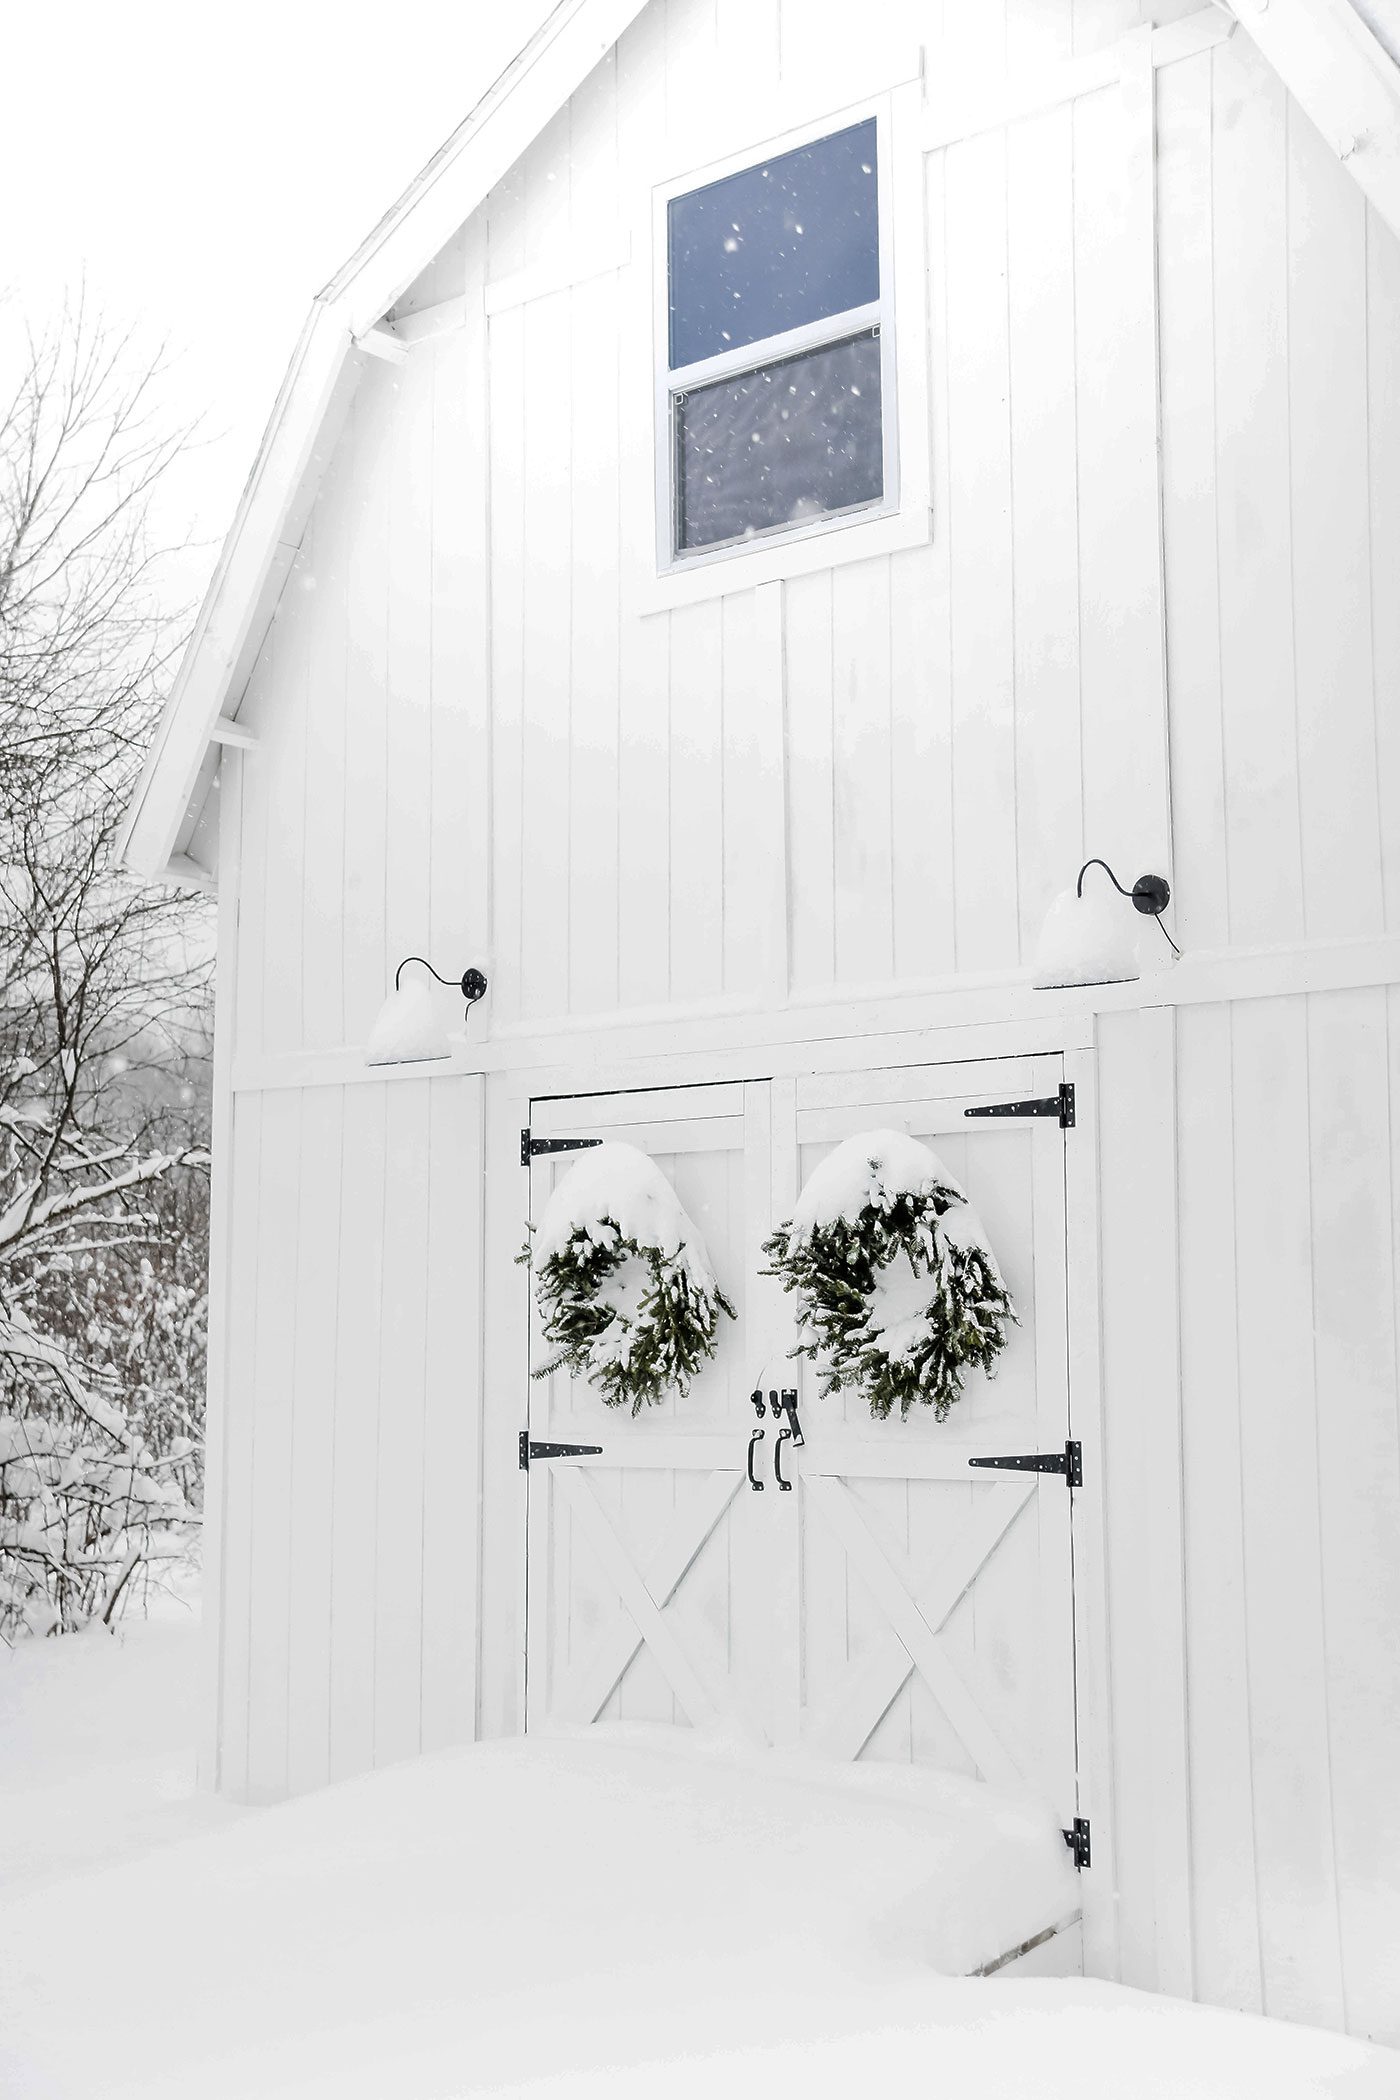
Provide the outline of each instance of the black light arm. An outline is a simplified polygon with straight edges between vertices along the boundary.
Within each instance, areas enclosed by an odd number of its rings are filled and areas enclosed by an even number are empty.
[[[1145,915],[1155,916],[1165,939],[1179,958],[1180,950],[1161,921],[1161,915],[1170,900],[1170,888],[1166,878],[1151,874],[1140,876],[1130,889],[1124,887],[1106,862],[1097,856],[1084,862],[1077,879],[1076,895],[1082,898],[1084,877],[1092,866],[1101,867],[1120,894],[1130,898],[1136,910]]]
[[[470,967],[463,973],[460,980],[443,976],[422,956],[410,956],[401,961],[396,970],[394,982],[395,990],[399,989],[402,970],[411,963],[421,964],[440,983],[447,985],[457,985],[468,1007],[480,999],[486,991],[488,980],[478,968]]]

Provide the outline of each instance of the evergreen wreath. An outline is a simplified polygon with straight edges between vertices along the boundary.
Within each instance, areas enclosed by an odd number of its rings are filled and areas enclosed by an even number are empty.
[[[531,1375],[541,1379],[560,1369],[589,1379],[609,1407],[630,1407],[633,1416],[677,1391],[684,1398],[694,1377],[715,1352],[720,1313],[734,1319],[735,1309],[716,1281],[697,1232],[660,1170],[635,1147],[613,1143],[589,1149],[558,1185],[518,1259],[532,1268],[536,1300],[550,1356]]]
[[[763,1246],[772,1266],[765,1271],[798,1297],[801,1338],[792,1353],[817,1364],[822,1396],[854,1386],[868,1392],[872,1417],[885,1420],[897,1407],[903,1420],[916,1405],[932,1406],[937,1420],[945,1420],[971,1368],[992,1372],[1017,1314],[979,1222],[964,1193],[928,1148],[902,1133],[877,1129],[848,1139],[818,1168],[804,1189],[792,1219],[777,1228]]]

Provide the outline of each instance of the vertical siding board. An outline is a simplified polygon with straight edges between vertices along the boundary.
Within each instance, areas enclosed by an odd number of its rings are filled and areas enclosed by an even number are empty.
[[[252,1536],[249,1602],[248,1798],[265,1801],[281,1798],[287,1786],[292,1425],[295,1403],[294,1361],[297,1290],[301,1092],[291,1089],[266,1096],[262,1104],[262,1144],[258,1184],[258,1255],[256,1333],[252,1384],[253,1438],[249,1502]]]
[[[1232,943],[1245,945],[1301,939],[1303,919],[1291,622],[1291,554],[1289,541],[1285,97],[1277,78],[1241,33],[1214,51],[1215,389],[1219,534],[1221,668]]]
[[[955,945],[951,739],[951,691],[948,677],[946,564],[928,548],[903,551],[890,557],[891,833],[893,903],[892,948],[894,973],[905,979],[952,973]]]
[[[1159,204],[1159,270],[1163,445],[1163,506],[1174,843],[1174,929],[1181,945],[1223,949],[1229,942],[1229,885],[1224,758],[1221,733],[1220,579],[1217,548],[1214,317],[1214,229],[1212,211],[1212,56],[1208,52],[1163,70],[1158,77]]]
[[[1081,727],[1085,851],[1118,865],[1169,865],[1170,827],[1167,786],[1158,461],[1155,284],[1152,253],[1154,177],[1152,75],[1144,50],[1120,86],[1078,99],[1074,107],[1075,281],[1080,589]]]
[[[479,1580],[483,1301],[483,1195],[482,1110],[483,1082],[475,1075],[434,1081],[430,1089],[428,1232],[427,1236],[422,1575],[422,1748],[429,1751],[472,1740],[475,1733]]]
[[[491,948],[490,512],[487,325],[481,302],[485,259],[485,225],[478,217],[465,230],[464,270],[468,301],[465,325],[419,353],[432,359],[431,710],[431,777],[426,789],[431,816],[429,914],[431,953],[445,973],[477,960]]]
[[[218,1596],[220,1656],[219,1737],[216,1776],[218,1786],[238,1799],[245,1796],[248,1784],[248,1727],[251,1638],[251,1578],[255,1550],[254,1459],[258,1273],[261,1239],[259,1224],[262,1114],[266,1096],[251,1094],[235,1098],[232,1120],[226,1370],[224,1388],[223,1468],[224,1485]]]
[[[1175,1016],[1169,1009],[1101,1017],[1101,1145],[1102,1259],[1112,1650],[1122,1981],[1185,1995],[1192,1989],[1189,1760],[1187,1743],[1185,1587],[1175,1107]]]
[[[756,1001],[782,1001],[787,991],[786,925],[786,819],[783,727],[782,584],[769,584],[750,592],[731,594],[722,601],[723,761],[723,890],[732,907],[725,912],[724,991]]]
[[[495,1026],[517,1020],[523,1009],[524,750],[525,470],[526,393],[524,367],[525,311],[521,306],[492,316],[488,324],[490,419],[491,820],[493,940],[497,959],[488,1019]]]
[[[557,1016],[567,1012],[571,926],[569,886],[570,853],[571,627],[573,601],[570,394],[564,378],[572,355],[569,295],[562,292],[530,302],[524,309],[524,589],[521,886],[521,1012],[530,1019]]]
[[[571,764],[569,789],[570,925],[568,1008],[573,1013],[613,1010],[618,996],[618,723],[620,512],[618,401],[618,281],[611,272],[576,286],[570,296],[572,354],[569,375],[572,462],[570,484],[572,509]],[[615,64],[609,56],[574,98],[571,161],[571,229],[576,243],[592,239],[618,212]]]
[[[363,1043],[384,996],[389,969],[385,921],[387,833],[385,793],[388,584],[388,459],[395,404],[390,367],[376,366],[361,374],[353,411],[354,532],[347,562],[347,618],[345,740],[355,761],[346,768],[344,834],[351,847],[344,860],[343,973],[346,1039]]]
[[[288,1790],[295,1794],[323,1784],[329,1779],[332,1576],[332,1499],[335,1426],[335,1353],[339,1307],[337,1246],[341,1228],[341,1123],[344,1088],[317,1088],[303,1093],[299,1135],[295,1314],[292,1342],[292,1379],[288,1673]]]
[[[1303,1001],[1290,997],[1241,1003],[1233,1012],[1233,1098],[1240,1401],[1250,1706],[1253,1726],[1255,1831],[1265,2012],[1331,2026],[1341,2023],[1342,2003],[1331,1810],[1313,1356],[1307,1047]]]
[[[312,598],[308,613],[313,623],[306,704],[304,811],[301,820],[304,842],[300,937],[303,1011],[302,1039],[307,1049],[336,1048],[345,1041],[341,930],[345,890],[347,567],[354,492],[353,454],[341,445],[320,495],[310,535],[310,557],[300,582]]]
[[[1317,1462],[1326,1693],[1346,2024],[1351,2032],[1393,2042],[1400,2033],[1400,1985],[1394,1954],[1400,1939],[1400,1791],[1395,1782],[1400,1740],[1400,1452],[1396,1415],[1395,1257],[1391,1234],[1397,1149],[1389,1127],[1392,1069],[1384,990],[1369,989],[1314,997],[1307,1002],[1311,1212],[1313,1345],[1317,1396]]]
[[[342,1150],[341,1227],[338,1249],[339,1289],[335,1361],[335,1425],[331,1463],[333,1479],[331,1552],[332,1571],[330,1777],[343,1778],[368,1769],[374,1761],[377,1411],[380,1315],[385,1244],[386,1105],[388,1086],[359,1084],[345,1089]]]
[[[670,644],[669,825],[670,849],[670,996],[680,1003],[714,996],[722,992],[725,919],[723,885],[723,703],[721,633],[722,599],[677,609],[669,615]]]
[[[528,1177],[519,1160],[519,1127],[528,1110],[506,1094],[503,1078],[487,1081],[485,1124],[485,1304],[490,1308],[484,1339],[479,1729],[485,1739],[518,1733],[524,1726],[524,1616],[527,1476],[519,1470],[516,1440],[528,1414],[528,1273],[515,1259],[525,1235],[529,1196]]]
[[[1289,105],[1287,206],[1289,237],[1288,343],[1293,635],[1297,685],[1299,790],[1306,933],[1312,940],[1379,934],[1384,924],[1376,792],[1367,509],[1366,207],[1361,191],[1308,121]]]
[[[1014,709],[1017,873],[1021,956],[1030,959],[1048,904],[1082,859],[1083,819],[1079,757],[1079,607],[1075,374],[1073,129],[1071,111],[1061,108],[1007,133],[1009,360],[1014,601]]]
[[[891,810],[890,567],[887,557],[843,565],[832,576],[832,650],[835,962],[838,981],[887,980],[893,973],[893,872]]]
[[[430,932],[432,707],[432,563],[433,369],[431,357],[412,357],[394,373],[397,390],[389,469],[388,627],[386,640],[385,859],[385,912],[387,941],[385,990],[399,961],[412,954],[422,954]],[[455,1021],[459,1010],[446,991],[432,990]],[[428,957],[446,975],[451,961]]]
[[[429,1080],[416,1080],[386,1087],[383,1283],[378,1341],[378,1404],[375,1466],[374,1761],[377,1766],[414,1754],[421,1748],[422,1592],[429,1130]]]
[[[1374,729],[1381,832],[1382,881],[1386,931],[1400,932],[1400,696],[1400,520],[1400,239],[1367,207],[1367,304],[1369,335],[1367,394],[1369,441],[1369,508]]]
[[[305,822],[307,705],[310,676],[314,581],[314,544],[318,522],[313,517],[287,573],[276,617],[275,675],[260,725],[260,756],[267,772],[266,896],[258,954],[262,975],[263,1048],[274,1054],[303,1048],[303,870],[307,843]]]
[[[1013,965],[1018,958],[1013,632],[1014,622],[1007,291],[1006,134],[996,132],[950,148],[946,156],[946,297],[953,720],[955,795],[953,811],[958,967],[975,973]]]
[[[1262,2010],[1254,1846],[1245,1569],[1241,1523],[1242,1470],[1235,1279],[1235,1243],[1230,1008],[1219,1006],[1185,1010],[1179,1017],[1178,1166],[1188,1685],[1191,1751],[1192,1877],[1196,1996],[1249,2013]]]
[[[789,777],[789,887],[791,898],[792,985],[804,989],[835,981],[835,877],[832,700],[832,570],[788,580],[783,587],[787,703],[786,719]]]

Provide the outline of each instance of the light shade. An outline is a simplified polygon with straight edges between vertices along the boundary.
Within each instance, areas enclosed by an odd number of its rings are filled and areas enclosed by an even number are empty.
[[[1032,981],[1036,988],[1045,989],[1136,980],[1140,976],[1132,906],[1114,893],[1097,888],[1080,895],[1073,887],[1058,894],[1047,913],[1036,954]]]
[[[376,1018],[365,1051],[365,1064],[374,1065],[445,1059],[452,1054],[447,1030],[439,1016],[430,984],[419,978],[410,978],[388,994]]]

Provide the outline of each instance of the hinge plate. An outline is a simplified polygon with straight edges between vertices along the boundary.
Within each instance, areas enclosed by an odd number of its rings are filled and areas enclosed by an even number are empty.
[[[527,1127],[521,1130],[520,1158],[522,1166],[528,1166],[533,1158],[596,1147],[602,1144],[603,1139],[562,1137],[554,1138],[535,1138]]]
[[[1091,1827],[1088,1818],[1076,1817],[1071,1827],[1064,1829],[1062,1835],[1073,1855],[1077,1871],[1083,1871],[1091,1866],[1092,1859],[1091,1844]]]
[[[1062,1083],[1054,1095],[1014,1101],[992,1103],[964,1109],[965,1118],[1009,1119],[1056,1118],[1063,1129],[1075,1128],[1075,1088],[1073,1083]]]
[[[602,1454],[603,1447],[575,1443],[531,1440],[528,1431],[522,1430],[519,1434],[518,1444],[520,1469],[528,1470],[532,1460]]]
[[[1067,1441],[1061,1452],[1018,1454],[1003,1454],[968,1458],[969,1467],[1063,1475],[1069,1488],[1083,1487],[1082,1444],[1077,1441]]]

